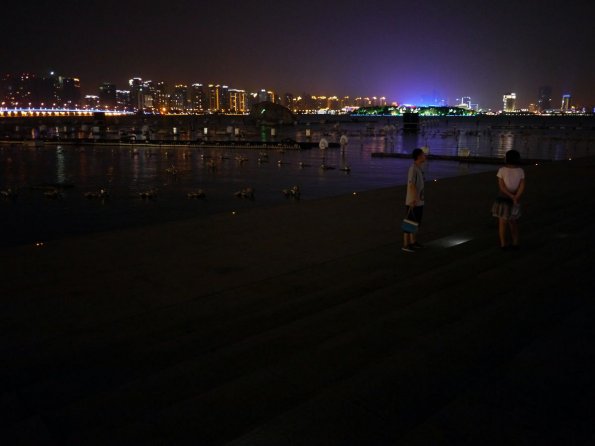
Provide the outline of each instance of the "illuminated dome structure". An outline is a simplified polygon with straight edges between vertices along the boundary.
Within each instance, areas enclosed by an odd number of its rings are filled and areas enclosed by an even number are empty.
[[[293,124],[295,118],[292,112],[284,106],[266,101],[255,104],[252,108],[250,114],[250,118],[254,120],[259,124]]]

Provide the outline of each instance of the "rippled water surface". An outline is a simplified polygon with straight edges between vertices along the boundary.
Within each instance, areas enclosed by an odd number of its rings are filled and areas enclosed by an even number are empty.
[[[300,187],[302,201],[403,184],[410,159],[371,157],[372,152],[409,153],[415,147],[426,146],[434,154],[456,155],[464,148],[472,154],[497,158],[510,148],[517,148],[525,158],[562,159],[571,156],[586,156],[593,150],[593,131],[567,133],[566,129],[503,129],[483,128],[474,122],[450,124],[444,121],[426,121],[418,134],[408,135],[391,125],[349,124],[315,127],[310,136],[314,142],[323,137],[334,143],[345,133],[349,139],[346,149],[271,150],[230,148],[178,147],[85,146],[49,144],[40,147],[0,144],[0,190],[17,192],[16,197],[0,199],[1,246],[45,241],[64,236],[186,218],[259,206],[280,204],[288,201],[281,190],[296,185]],[[496,165],[431,160],[425,167],[427,180],[498,169]],[[306,140],[304,125],[284,130],[280,137],[290,137],[299,141]],[[246,186],[255,189],[254,200],[237,198],[234,194]],[[190,199],[187,195],[200,189],[204,191],[206,199]],[[107,199],[89,198],[85,195],[95,194],[102,189],[109,195]],[[154,198],[144,200],[140,195],[151,190]],[[57,197],[49,197],[49,193],[57,192]],[[331,168],[324,170],[319,167],[323,164]]]

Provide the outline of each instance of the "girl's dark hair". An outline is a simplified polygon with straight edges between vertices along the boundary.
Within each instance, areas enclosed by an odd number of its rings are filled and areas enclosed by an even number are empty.
[[[505,160],[506,164],[516,165],[520,164],[520,158],[521,160],[520,154],[517,150],[511,149],[506,152],[505,156]]]

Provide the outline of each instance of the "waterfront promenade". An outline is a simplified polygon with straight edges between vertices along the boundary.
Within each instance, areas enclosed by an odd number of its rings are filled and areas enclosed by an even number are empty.
[[[404,186],[202,218],[1,250],[1,414],[4,445],[434,445],[589,445],[595,443],[595,383],[595,314],[593,262],[595,215],[595,159],[526,166],[527,180],[521,251],[501,252],[497,244],[496,223],[489,212],[496,189],[495,171],[427,183],[425,224],[419,238],[426,248],[412,254],[402,252],[398,223],[402,215]]]

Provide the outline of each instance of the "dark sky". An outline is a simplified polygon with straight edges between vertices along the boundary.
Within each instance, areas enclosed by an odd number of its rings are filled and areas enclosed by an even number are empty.
[[[570,92],[577,104],[595,105],[595,1],[501,0],[496,1],[440,0],[267,0],[250,2],[241,0],[196,1],[186,0],[154,1],[78,0],[74,1],[20,2],[12,1],[3,5],[3,36],[0,46],[0,72],[44,72],[51,69],[63,75],[80,77],[84,93],[95,93],[100,82],[109,81],[124,89],[130,77],[177,83],[218,83],[250,91],[263,88],[282,93],[352,96],[383,96],[401,103],[422,103],[422,98],[443,97],[453,104],[462,96],[469,96],[482,107],[501,108],[502,94],[516,91],[520,107],[535,102],[539,85],[552,86],[555,106],[563,93]]]

